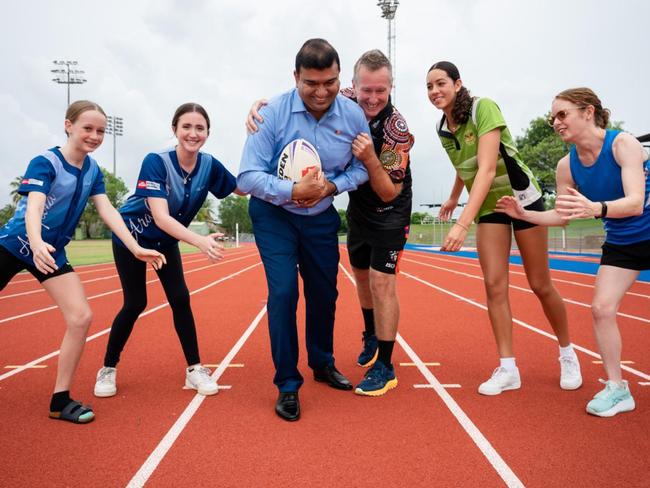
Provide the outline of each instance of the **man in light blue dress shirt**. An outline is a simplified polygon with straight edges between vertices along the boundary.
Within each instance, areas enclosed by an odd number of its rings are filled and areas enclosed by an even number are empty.
[[[337,232],[341,222],[332,202],[335,194],[355,189],[369,178],[362,163],[353,157],[351,145],[357,134],[370,132],[364,113],[357,104],[339,94],[340,84],[339,80],[340,64],[337,52],[326,40],[312,38],[304,44],[296,56],[295,76],[296,88],[272,99],[261,111],[265,121],[257,132],[248,136],[243,152],[238,179],[238,187],[251,195],[249,209],[256,241],[265,269],[268,288],[268,316],[272,355],[276,371],[274,381],[280,392],[275,408],[276,413],[285,420],[298,420],[301,412],[297,393],[304,380],[298,369],[298,346],[296,316],[298,297],[298,270],[303,280],[306,309],[306,342],[309,366],[313,369],[315,379],[340,390],[351,390],[351,383],[334,367],[333,334],[339,254]],[[317,149],[322,165],[322,175],[311,169],[298,183],[277,178],[278,159],[283,148],[298,137],[307,140]]]

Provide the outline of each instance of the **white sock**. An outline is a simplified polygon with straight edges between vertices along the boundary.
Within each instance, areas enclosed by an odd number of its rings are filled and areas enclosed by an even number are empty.
[[[509,371],[513,371],[517,369],[516,364],[515,358],[513,357],[509,357],[505,358],[500,358],[500,366],[505,369]]]
[[[561,357],[576,357],[575,351],[574,350],[572,344],[567,345],[569,346],[563,347],[559,346],[559,352]]]

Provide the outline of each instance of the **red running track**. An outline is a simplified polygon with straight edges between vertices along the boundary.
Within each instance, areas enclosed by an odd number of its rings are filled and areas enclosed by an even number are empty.
[[[637,410],[608,420],[587,416],[583,407],[600,386],[596,380],[603,375],[591,329],[589,303],[593,289],[593,276],[553,271],[556,284],[567,303],[573,341],[578,348],[585,385],[574,393],[560,390],[556,342],[519,266],[510,266],[516,356],[522,376],[522,389],[495,397],[482,397],[475,390],[498,363],[486,312],[482,280],[476,260],[415,252],[404,253],[398,285],[402,312],[399,337],[394,356],[400,386],[381,398],[368,398],[334,390],[312,380],[307,367],[301,330],[301,369],[306,380],[301,392],[302,420],[289,424],[277,418],[272,408],[276,397],[264,310],[266,294],[264,273],[254,246],[230,250],[223,262],[215,266],[195,255],[183,257],[196,320],[203,362],[216,365],[222,392],[208,399],[183,388],[184,363],[162,290],[153,272],[148,274],[149,306],[137,324],[118,369],[118,396],[106,399],[92,398],[93,378],[103,359],[108,328],[121,303],[120,285],[112,265],[79,267],[95,318],[73,389],[73,396],[93,404],[98,420],[83,426],[47,419],[47,407],[55,375],[56,355],[64,328],[61,317],[35,281],[22,274],[0,294],[0,390],[2,437],[0,483],[1,487],[54,486],[297,486],[648,486],[647,468],[650,391],[649,284],[637,283],[625,299],[618,316],[624,343],[625,373],[637,402]],[[337,365],[356,384],[365,372],[354,363],[359,350],[362,321],[346,254],[342,248],[335,342]],[[301,301],[298,322],[304,323]]]

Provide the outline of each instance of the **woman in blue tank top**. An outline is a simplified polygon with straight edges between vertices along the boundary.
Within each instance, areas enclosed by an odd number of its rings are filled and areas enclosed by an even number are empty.
[[[102,144],[107,118],[99,105],[89,101],[76,101],[67,108],[64,128],[68,138],[63,147],[55,147],[34,158],[29,164],[18,191],[23,196],[12,219],[0,230],[0,291],[20,271],[27,270],[39,281],[58,306],[66,322],[66,331],[60,349],[55,387],[50,406],[50,417],[77,423],[87,423],[95,418],[91,408],[70,398],[70,386],[85,344],[92,316],[80,279],[68,262],[64,247],[70,241],[88,200],[92,200],[100,216],[112,231],[122,238],[132,256],[159,269],[166,260],[161,253],[141,247],[131,235],[119,214],[111,204],[105,193],[103,175],[96,161],[88,155]]]
[[[603,220],[606,235],[592,303],[592,313],[595,334],[607,376],[604,387],[586,406],[587,413],[603,417],[611,417],[618,413],[632,410],[636,407],[627,382],[623,380],[620,366],[622,343],[616,320],[616,314],[622,299],[642,270],[650,269],[650,178],[648,174],[648,155],[638,141],[629,134],[606,129],[610,115],[593,91],[587,88],[563,90],[553,101],[549,122],[563,141],[574,144],[569,154],[559,161],[556,175],[558,196],[555,209],[547,212],[534,212],[523,210],[511,197],[503,197],[496,208],[510,215],[542,225],[564,225],[576,218],[595,218]]]

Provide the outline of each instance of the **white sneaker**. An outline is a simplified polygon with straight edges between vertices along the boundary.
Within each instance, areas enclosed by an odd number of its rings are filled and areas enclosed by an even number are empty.
[[[579,388],[582,384],[582,379],[579,362],[577,356],[560,356],[559,359],[561,370],[560,385],[563,390],[574,390]]]
[[[517,368],[513,370],[508,370],[502,367],[497,367],[494,371],[490,379],[480,385],[478,389],[478,393],[485,395],[497,395],[507,390],[519,389],[521,386],[521,382],[519,372]]]
[[[116,368],[112,367],[103,367],[97,372],[96,383],[94,389],[94,395],[97,397],[110,397],[115,395],[117,391],[116,382]]]
[[[218,387],[216,381],[210,377],[211,372],[208,368],[201,366],[194,366],[196,367],[186,369],[186,378],[185,387],[197,390],[199,394],[208,396],[218,393]]]

